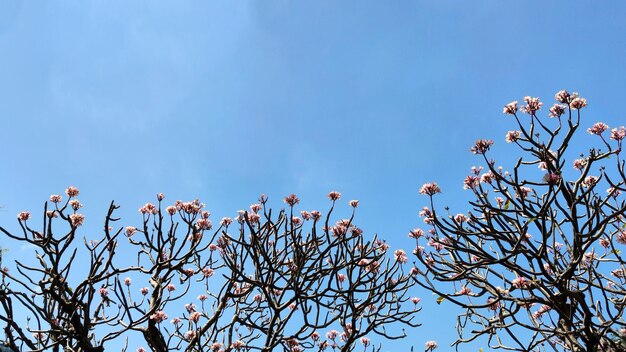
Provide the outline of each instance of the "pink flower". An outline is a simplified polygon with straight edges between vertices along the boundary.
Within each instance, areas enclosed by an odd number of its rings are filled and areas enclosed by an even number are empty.
[[[344,274],[338,273],[336,276],[338,281],[341,283],[343,283],[346,279],[346,275]]]
[[[146,295],[148,294],[150,289],[148,287],[144,287],[140,289],[141,294],[145,296]]]
[[[127,286],[130,286],[132,282],[130,277],[126,277],[124,280],[124,284]]]
[[[200,230],[209,230],[212,228],[212,224],[211,220],[203,218],[197,220],[196,224]]]
[[[249,213],[248,215],[248,219],[250,222],[251,223],[258,223],[260,220],[260,215],[256,213]]]
[[[17,218],[21,221],[27,221],[30,217],[30,212],[26,211],[25,211],[18,213]]]
[[[437,183],[432,182],[434,183],[426,183],[420,188],[419,193],[424,195],[428,195],[431,196],[438,193],[441,193],[441,190],[437,184]]]
[[[315,210],[314,210],[310,212],[312,219],[315,221],[319,220],[321,217],[321,213],[319,211]]]
[[[379,252],[384,253],[388,250],[389,246],[385,241],[375,240],[374,245],[377,246],[376,248]]]
[[[578,170],[582,170],[586,165],[587,164],[587,160],[583,158],[579,159],[574,160],[573,165],[574,168]]]
[[[366,337],[361,337],[360,341],[366,348],[370,343],[370,339]]]
[[[168,206],[166,209],[166,211],[168,214],[172,216],[175,215],[178,209],[174,206]]]
[[[523,277],[517,277],[511,281],[512,285],[517,288],[524,289],[530,286],[531,282],[527,279]]]
[[[231,344],[231,347],[238,350],[245,346],[245,343],[240,340],[237,340]]]
[[[103,298],[107,297],[109,293],[107,288],[103,287],[99,289],[99,293]]]
[[[480,183],[480,180],[478,176],[472,175],[468,175],[464,180],[463,182],[464,184],[463,188],[466,189],[474,189],[478,187]]]
[[[69,204],[73,210],[77,210],[81,208],[82,206],[82,205],[78,200],[74,199],[69,202]]]
[[[190,214],[194,215],[200,213],[201,209],[204,207],[204,203],[202,203],[197,199],[193,200],[195,201],[187,202],[183,202],[177,201],[176,204],[177,208],[188,214]]]
[[[359,203],[359,201],[357,200],[351,200],[349,203],[350,206],[354,208],[358,207]]]
[[[298,226],[299,225],[302,223],[302,219],[298,217],[294,216],[293,218],[292,216],[292,222],[294,226]]]
[[[469,219],[464,214],[460,213],[454,216],[455,223],[456,222],[460,224],[461,224],[467,221]]]
[[[137,230],[136,228],[132,226],[128,226],[127,228],[126,226],[125,232],[127,236],[127,237],[131,237]]]
[[[560,182],[561,178],[560,175],[552,173],[547,173],[543,178],[546,183],[550,185],[556,185]]]
[[[166,320],[167,318],[167,316],[164,311],[158,310],[156,312],[150,316],[150,319],[155,321],[156,323],[160,323]]]
[[[606,249],[607,248],[609,247],[610,243],[608,239],[604,237],[603,237],[599,239],[599,242],[602,247]]]
[[[202,315],[200,312],[194,311],[189,316],[189,320],[195,322],[193,323],[197,323]]]
[[[508,131],[505,137],[505,141],[508,143],[516,142],[520,137],[521,133],[522,132],[518,131],[514,130],[515,131]]]
[[[330,330],[330,331],[326,333],[326,337],[331,340],[334,340],[339,334],[339,332],[335,330]]]
[[[157,199],[158,201],[162,201],[164,198],[164,194],[162,193],[158,193],[157,195]]]
[[[489,298],[486,303],[490,305],[486,308],[489,310],[497,311],[500,307],[500,303],[493,298]]]
[[[594,176],[588,176],[583,180],[582,185],[585,187],[593,187],[598,181],[598,177]]]
[[[79,193],[79,189],[73,186],[69,186],[65,191],[65,192],[70,198],[73,197],[77,196]]]
[[[570,103],[570,107],[577,110],[581,109],[587,106],[587,102],[585,98],[575,97]]]
[[[180,322],[181,321],[180,318],[177,317],[173,319],[169,322],[174,325],[178,325]]]
[[[396,261],[402,264],[403,264],[407,263],[408,259],[408,258],[405,251],[401,249],[399,249],[394,252],[394,257]]]
[[[437,342],[432,340],[431,341],[427,341],[425,344],[425,347],[427,352],[435,350],[438,346]]]
[[[72,214],[69,216],[72,226],[77,227],[81,226],[83,223],[85,218],[84,215],[77,213],[73,214]]]
[[[220,220],[220,225],[226,227],[232,224],[232,219],[228,217],[223,217],[221,221]]]
[[[320,334],[316,331],[311,334],[311,339],[312,337],[313,341],[318,341],[320,337]]]
[[[610,138],[614,140],[620,141],[624,139],[626,136],[626,130],[624,126],[621,126],[619,129],[615,128],[612,129]]]
[[[292,194],[284,198],[284,202],[291,206],[295,206],[294,205],[299,203],[299,198],[294,194]]]
[[[587,131],[591,134],[596,135],[600,135],[609,128],[609,126],[602,122],[596,122],[592,127],[587,129]]]
[[[260,204],[252,204],[251,206],[250,204],[250,208],[254,213],[258,213],[262,208],[262,205]]]
[[[176,289],[175,285],[173,284],[168,284],[166,287],[166,289],[170,292],[175,291]]]
[[[144,206],[139,209],[139,213],[140,212],[143,214],[152,214],[156,215],[158,213],[158,209],[152,204],[150,203],[146,203]]]
[[[412,303],[416,305],[421,302],[421,298],[417,297],[412,297],[411,300]]]
[[[57,194],[54,194],[50,196],[50,201],[53,203],[57,203],[61,202],[62,198],[62,196]]]
[[[339,200],[342,194],[336,191],[332,191],[327,194],[329,195],[327,195],[330,200],[333,201]]]
[[[523,112],[527,114],[533,114],[541,108],[543,104],[544,103],[540,102],[538,97],[533,97],[527,96],[523,98],[526,103],[527,104],[523,106],[519,109]]]
[[[616,240],[617,242],[621,244],[626,244],[626,231],[622,231],[617,235]]]
[[[408,236],[409,238],[413,238],[417,239],[423,236],[424,233],[422,229],[418,228],[416,228],[410,231]]]
[[[47,211],[46,214],[48,218],[57,218],[58,216],[58,215],[57,211]]]
[[[616,269],[611,272],[612,275],[619,278],[623,278],[626,277],[626,273],[624,269]]]
[[[519,187],[519,189],[516,193],[516,197],[521,198],[526,198],[532,191],[532,189],[527,187],[525,187],[521,186],[523,187]]]
[[[411,267],[410,274],[413,276],[417,276],[420,272],[418,268],[414,267],[412,269]]]
[[[202,294],[198,296],[197,299],[201,301],[206,301],[204,300],[208,299],[208,296],[206,294]]]
[[[213,276],[214,272],[215,271],[211,268],[206,267],[202,269],[203,276],[206,278]]]
[[[514,115],[517,112],[518,108],[518,101],[513,101],[504,106],[503,111],[504,114]]]
[[[187,303],[184,307],[188,313],[191,313],[196,311],[196,307],[195,304]]]
[[[569,103],[570,94],[565,90],[561,90],[555,94],[555,100],[561,103]]]
[[[137,348],[136,352],[146,352],[146,349],[144,347],[141,347]]]
[[[185,339],[188,340],[192,340],[196,335],[195,331],[194,330],[190,330],[185,333]]]
[[[494,143],[492,140],[477,140],[475,144],[471,149],[470,147],[470,151],[475,154],[485,154],[490,148]]]
[[[470,288],[466,286],[464,286],[456,293],[459,295],[468,295],[472,292]]]
[[[558,104],[554,104],[550,109],[550,112],[549,117],[559,117],[564,114],[566,107],[566,106]]]

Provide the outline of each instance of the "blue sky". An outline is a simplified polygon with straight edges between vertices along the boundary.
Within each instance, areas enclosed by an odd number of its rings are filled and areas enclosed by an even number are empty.
[[[327,208],[326,192],[337,189],[347,199],[361,199],[357,221],[369,234],[378,233],[395,248],[413,248],[405,233],[421,223],[417,213],[426,200],[416,192],[424,182],[436,180],[444,191],[440,201],[463,212],[462,178],[476,161],[467,150],[478,137],[496,139],[495,158],[506,161],[512,148],[502,145],[505,132],[515,127],[501,113],[502,105],[527,95],[540,96],[548,105],[557,90],[579,91],[589,102],[589,126],[600,119],[612,126],[626,124],[622,106],[626,83],[625,4],[620,2],[556,1],[405,1],[392,2],[194,1],[93,1],[25,2],[6,0],[0,6],[0,141],[4,170],[0,174],[0,223],[14,225],[15,213],[27,209],[35,212],[51,193],[60,193],[69,185],[79,186],[89,225],[96,230],[111,199],[122,205],[121,213],[128,222],[140,221],[136,209],[161,191],[171,200],[201,198],[217,219],[243,209],[265,192],[278,208],[282,197],[292,192],[300,195],[302,208]],[[424,297],[425,309],[417,318],[424,323],[407,341],[387,343],[390,350],[435,338],[443,346],[453,341],[455,308],[436,304],[427,292],[417,292]],[[580,148],[585,149],[592,137],[580,135]],[[451,317],[433,322],[432,315]]]

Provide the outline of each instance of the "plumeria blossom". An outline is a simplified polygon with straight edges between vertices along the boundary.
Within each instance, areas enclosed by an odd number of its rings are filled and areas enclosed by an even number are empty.
[[[157,310],[155,313],[150,316],[150,319],[155,321],[156,323],[160,323],[164,321],[168,318],[166,314],[161,310]]]
[[[517,288],[523,289],[528,288],[531,284],[531,282],[527,279],[524,277],[517,277],[511,281],[512,285],[513,286]]]
[[[555,99],[557,102],[564,103],[569,103],[570,101],[570,94],[565,90],[561,90],[555,94]]]
[[[425,344],[426,352],[434,351],[438,346],[437,342],[432,340],[431,341],[427,341]]]
[[[78,196],[79,192],[79,190],[78,188],[73,186],[69,186],[65,191],[65,192],[70,198]]]
[[[503,111],[504,114],[514,115],[517,112],[518,108],[518,101],[513,101],[504,106]]]
[[[335,201],[340,199],[342,194],[336,191],[332,191],[328,193],[328,197],[331,201]]]
[[[527,96],[523,98],[526,103],[527,104],[523,106],[519,109],[523,112],[527,114],[532,115],[542,107],[543,103],[539,101],[539,97],[533,97]]]
[[[399,249],[394,252],[394,257],[396,261],[402,264],[403,264],[407,263],[408,259],[408,258],[405,251],[401,249]]]
[[[73,214],[72,213],[69,217],[71,224],[75,227],[79,227],[84,223],[85,217],[84,215],[77,213]]]
[[[483,139],[481,140],[477,140],[472,148],[470,148],[470,151],[475,154],[485,154],[490,148],[494,143],[492,140],[487,140]]]
[[[549,117],[557,117],[557,118],[563,115],[565,112],[567,108],[567,106],[558,104],[554,104],[550,109],[550,112]]]
[[[585,98],[575,97],[577,98],[572,99],[570,103],[570,106],[572,109],[579,110],[587,106],[587,102]]]
[[[614,140],[619,141],[623,140],[626,136],[626,130],[624,126],[620,126],[619,128],[613,128],[611,131],[611,133],[610,138]]]
[[[580,170],[584,169],[587,163],[587,159],[581,158],[582,159],[577,159],[573,161],[573,166],[575,169]]]
[[[419,193],[424,195],[428,195],[431,196],[441,192],[441,190],[437,184],[438,183],[431,182],[433,183],[426,183],[420,188]]]
[[[609,126],[602,122],[596,122],[592,127],[587,129],[587,131],[591,134],[596,135],[600,135],[605,131],[609,129]]]
[[[508,143],[512,143],[517,141],[520,137],[521,136],[521,132],[516,130],[511,130],[513,131],[508,131],[505,137],[505,141]]]

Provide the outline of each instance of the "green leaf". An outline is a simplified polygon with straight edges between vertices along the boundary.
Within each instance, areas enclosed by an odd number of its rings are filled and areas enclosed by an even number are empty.
[[[483,352],[483,348],[481,348],[480,347],[479,352]]]
[[[614,249],[612,252],[617,255],[620,255],[621,254],[621,250],[617,249]]]
[[[440,304],[446,299],[442,296],[441,296],[437,298],[436,303],[439,304]]]
[[[534,218],[530,218],[526,223],[526,225],[529,225],[533,222],[537,220],[537,218],[533,217]]]
[[[504,209],[507,210],[509,209],[511,203],[510,200],[507,200],[507,201],[504,206]]]

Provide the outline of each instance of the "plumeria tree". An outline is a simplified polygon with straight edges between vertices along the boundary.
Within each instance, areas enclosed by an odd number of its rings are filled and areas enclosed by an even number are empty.
[[[555,96],[556,102],[549,110],[547,118],[539,115],[543,104],[538,98],[526,97],[519,109],[517,101],[506,104],[503,112],[517,127],[506,133],[505,140],[517,148],[520,156],[513,165],[502,167],[489,156],[494,141],[479,139],[471,149],[483,166],[473,167],[463,186],[472,194],[468,212],[458,214],[440,205],[436,195],[441,191],[436,183],[426,183],[419,191],[430,198],[430,204],[421,211],[427,230],[415,229],[408,234],[418,242],[415,252],[420,273],[417,283],[439,295],[438,303],[451,302],[465,309],[456,322],[459,335],[456,345],[486,336],[491,348],[522,351],[626,351],[625,324],[623,317],[626,300],[626,266],[622,252],[626,239],[626,203],[622,193],[626,188],[622,142],[626,134],[624,127],[611,129],[602,122],[593,124],[580,117],[588,102],[577,94],[560,91]],[[597,139],[595,145],[586,150],[571,150],[571,145],[582,125]]]
[[[386,243],[374,237],[367,239],[353,221],[358,201],[350,201],[352,212],[350,217],[333,222],[333,210],[340,197],[338,192],[330,192],[331,208],[325,215],[318,211],[297,211],[299,198],[293,194],[284,199],[287,208],[273,213],[264,195],[246,211],[240,211],[236,218],[223,218],[215,231],[208,212],[200,201],[176,202],[166,207],[163,194],[157,195],[157,204],[148,203],[139,209],[142,219],[137,226],[119,226],[121,220],[114,215],[119,206],[111,202],[100,236],[94,239],[81,235],[86,225],[77,187],[68,187],[65,196],[52,195],[38,221],[28,212],[18,213],[18,231],[0,227],[3,246],[24,245],[32,252],[32,259],[25,255],[11,265],[3,260],[0,288],[0,319],[5,335],[4,348],[14,351],[104,351],[106,347],[146,351],[301,351],[306,350],[377,351],[381,345],[370,340],[374,335],[392,339],[405,337],[403,326],[418,326],[413,320],[420,299],[409,297],[408,289],[413,285],[412,272],[406,269],[407,255],[401,249],[389,254]]]

